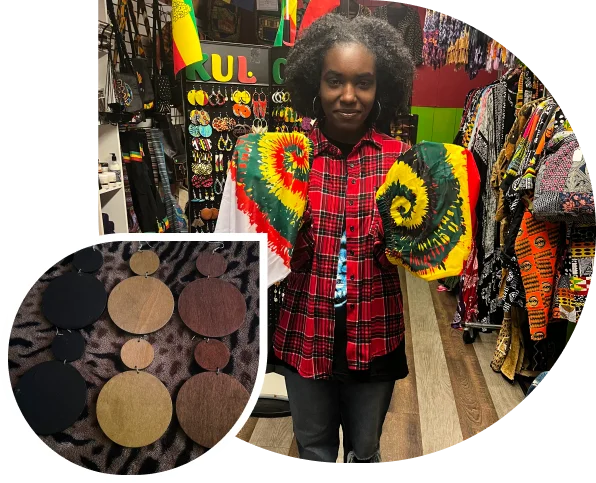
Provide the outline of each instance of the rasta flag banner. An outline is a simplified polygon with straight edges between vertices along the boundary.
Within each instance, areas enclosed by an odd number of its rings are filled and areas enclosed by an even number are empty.
[[[387,174],[385,183],[377,190],[376,199],[384,230],[386,246],[386,256],[393,264],[402,266],[418,277],[429,281],[459,275],[471,251],[475,225],[474,212],[479,193],[479,175],[471,153],[462,147],[450,144],[423,142],[414,146],[398,158]]]
[[[268,264],[269,286],[286,277],[290,271],[290,262],[299,227],[306,207],[309,174],[312,163],[313,146],[311,141],[302,133],[281,133],[249,134],[239,138],[228,171],[215,232],[222,233],[266,233],[268,237]]]

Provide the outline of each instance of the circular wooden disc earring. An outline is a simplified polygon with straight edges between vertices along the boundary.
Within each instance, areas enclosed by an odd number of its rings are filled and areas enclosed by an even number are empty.
[[[96,411],[99,424],[106,436],[119,445],[131,448],[146,446],[154,442],[164,434],[170,423],[173,410],[172,400],[167,389],[161,381],[151,374],[137,371],[124,372],[115,376],[107,382],[101,390],[98,397]]]
[[[48,361],[39,364],[28,370],[19,380],[15,388],[15,397],[18,405],[24,417],[32,429],[39,435],[50,435],[64,430],[74,424],[85,408],[87,396],[87,388],[85,380],[75,367],[60,361]]]
[[[79,359],[84,354],[85,342],[80,332],[69,332],[57,333],[51,345],[52,353],[57,360],[41,363],[28,370],[19,380],[15,389],[15,397],[24,417],[33,430],[40,435],[48,435],[63,431],[75,423],[84,410],[87,398],[87,386],[83,377],[76,368],[65,363]]]
[[[230,430],[241,415],[249,400],[250,396],[248,392],[240,382],[227,374],[210,372],[205,372],[192,377],[184,383],[179,392],[176,401],[176,414],[181,427],[192,440],[204,447],[211,448],[221,440]]]
[[[246,314],[246,303],[241,293],[231,284],[212,277],[222,275],[228,266],[222,255],[215,253],[222,245],[211,253],[201,253],[196,262],[197,269],[209,278],[196,280],[184,288],[179,300],[179,313],[184,323],[194,331],[209,338],[198,343],[194,352],[195,362],[208,371],[193,376],[181,387],[176,400],[176,413],[181,427],[192,440],[205,447],[210,448],[220,441],[230,430],[242,413],[249,399],[249,393],[240,382],[231,376],[220,372],[230,361],[230,351],[224,343],[210,338],[225,336],[237,330],[243,322]]]
[[[131,339],[122,346],[120,356],[124,365],[131,369],[144,369],[150,365],[154,358],[154,350],[152,345],[144,339]]]
[[[93,272],[97,271],[103,263],[101,252],[90,247],[74,254],[73,263],[78,272],[69,272],[52,280],[42,296],[41,310],[46,319],[52,324],[61,329],[80,329],[90,325],[100,318],[105,309],[108,297],[103,283],[92,275],[84,272],[88,271]]]
[[[91,246],[79,251],[74,254],[73,261],[73,266],[78,270],[85,273],[93,273],[98,271],[103,264],[103,256],[100,250],[96,250],[95,246]]]
[[[159,259],[156,254],[148,256],[144,254],[152,252],[142,252],[143,254],[136,260],[131,259],[135,266],[133,270],[137,273],[142,270],[144,275],[131,277],[119,283],[111,292],[108,301],[108,311],[113,322],[124,331],[135,334],[145,334],[153,332],[161,328],[171,319],[174,308],[174,299],[171,291],[164,283],[154,277],[148,277],[149,272],[154,273],[157,269],[155,265],[155,258]]]
[[[230,359],[230,351],[224,343],[218,340],[212,339],[207,339],[198,343],[194,351],[194,356],[195,360],[199,366],[209,371],[217,371],[226,367]]]

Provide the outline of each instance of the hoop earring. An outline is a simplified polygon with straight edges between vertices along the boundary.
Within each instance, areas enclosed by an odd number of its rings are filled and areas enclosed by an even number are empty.
[[[378,109],[378,113],[373,124],[377,122],[381,113],[382,107],[379,100],[377,100]]]
[[[313,99],[312,107],[313,109],[313,117],[317,119],[320,119],[324,117],[324,113],[323,112],[321,116],[317,115],[317,114],[315,106],[316,101],[319,96],[315,96]]]

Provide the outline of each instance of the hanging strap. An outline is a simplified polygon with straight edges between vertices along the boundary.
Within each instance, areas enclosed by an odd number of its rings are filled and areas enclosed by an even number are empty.
[[[151,37],[151,32],[147,10],[146,5],[144,0],[137,0],[137,11],[136,15],[137,19],[137,23],[140,22],[141,16],[143,16],[143,21],[145,26],[146,32],[146,36]]]
[[[153,0],[153,10],[154,32],[154,46],[155,60],[154,65],[156,74],[161,74],[165,57],[165,53],[161,22],[161,16],[160,14],[158,0]],[[157,48],[157,43],[159,40],[159,51]]]
[[[132,12],[130,6],[130,4],[128,4],[125,11],[128,33],[129,41],[131,46],[132,58],[136,58],[138,53],[138,46],[137,39],[139,38],[138,27],[135,22],[131,22]],[[133,29],[131,24],[133,24],[136,36],[133,39]]]
[[[122,60],[120,67],[120,72],[125,73],[128,69],[128,72],[133,73],[135,72],[130,58],[128,54],[121,30],[119,29],[114,9],[114,4],[110,1],[106,2],[108,9],[108,14],[113,27],[115,37],[116,51],[114,57],[114,66],[117,62],[116,54],[119,53]],[[128,0],[122,0],[125,2]]]

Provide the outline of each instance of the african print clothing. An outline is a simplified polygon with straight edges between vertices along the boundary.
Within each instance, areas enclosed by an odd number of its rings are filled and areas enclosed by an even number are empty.
[[[530,328],[530,333],[532,340],[541,340],[546,338],[555,280],[555,270],[559,239],[560,225],[547,222],[538,222],[530,212],[525,211],[518,236],[515,243],[515,250],[519,263],[521,274],[526,295],[526,308],[528,313]]]
[[[596,254],[596,226],[570,226],[567,246],[562,268],[558,275],[558,279],[556,285],[552,316],[553,318],[566,320],[577,324],[584,306],[590,285],[593,268],[594,258]]]

